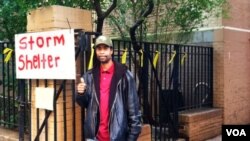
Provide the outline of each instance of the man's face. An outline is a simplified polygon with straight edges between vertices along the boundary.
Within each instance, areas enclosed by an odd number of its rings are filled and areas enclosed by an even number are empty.
[[[104,44],[101,44],[97,46],[95,50],[96,51],[96,55],[98,59],[100,62],[101,63],[107,63],[112,60],[113,49],[110,47]]]

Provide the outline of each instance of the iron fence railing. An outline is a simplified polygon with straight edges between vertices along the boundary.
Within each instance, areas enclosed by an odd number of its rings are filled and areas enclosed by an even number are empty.
[[[196,46],[189,45],[167,44],[143,42],[140,45],[142,49],[142,53],[137,53],[134,51],[130,41],[113,40],[115,53],[114,58],[121,62],[121,57],[124,51],[127,50],[127,60],[126,64],[133,73],[136,79],[136,82],[138,86],[138,93],[140,97],[141,108],[143,112],[143,119],[145,123],[150,123],[152,128],[153,138],[156,140],[161,139],[165,139],[178,136],[178,111],[182,111],[192,109],[197,109],[205,107],[212,107],[212,101],[213,65],[213,51],[212,47]]]
[[[5,48],[9,48],[13,51],[14,47],[13,43],[5,42],[0,42],[0,52],[1,50],[0,57],[0,71],[1,69],[0,78],[0,126],[3,126],[9,128],[14,128],[14,129],[18,127],[18,111],[17,92],[17,81],[15,77],[15,59],[13,54],[8,61],[9,62],[4,62],[4,60],[7,56],[7,54],[5,55],[3,54]]]
[[[143,50],[149,52],[152,60],[153,60],[158,51],[159,55],[158,61],[156,66],[157,76],[161,84],[162,89],[164,93],[170,93],[176,86],[179,94],[179,98],[178,100],[179,104],[178,109],[181,110],[185,110],[204,107],[212,107],[212,76],[213,64],[212,66],[213,58],[213,51],[212,47],[208,47],[187,45],[168,44],[150,43],[145,42],[141,44]],[[129,41],[124,41],[114,40],[115,50],[115,58],[120,62],[123,51],[127,48],[128,52],[127,59],[127,64],[129,68],[133,72],[138,84],[139,83],[145,83],[144,85],[148,86],[146,90],[149,95],[148,100],[153,103],[155,97],[153,96],[158,94],[156,80],[152,66],[144,53],[143,58],[144,65],[142,67],[142,73],[139,72],[141,68],[138,63],[140,60],[138,55],[133,50]],[[141,76],[148,79],[145,81],[138,81],[138,78]]]

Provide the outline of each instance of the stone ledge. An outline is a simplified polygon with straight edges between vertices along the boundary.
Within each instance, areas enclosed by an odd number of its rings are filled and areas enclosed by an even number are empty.
[[[222,115],[222,109],[214,108],[204,108],[200,109],[196,109],[184,111],[179,113],[179,120],[181,123],[184,122],[197,122],[201,120],[209,119],[213,117]]]
[[[221,134],[222,116],[222,109],[214,108],[202,108],[204,109],[199,109],[184,111],[179,113],[180,129],[180,136],[186,138],[191,141],[193,140],[196,141],[200,141],[208,139],[216,136]]]

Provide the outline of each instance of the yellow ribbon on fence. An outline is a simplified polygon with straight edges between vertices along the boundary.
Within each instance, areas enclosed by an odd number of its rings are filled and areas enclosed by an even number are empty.
[[[88,70],[92,69],[93,68],[93,64],[94,50],[94,44],[92,44],[91,47],[91,54],[88,66]]]
[[[138,51],[141,53],[140,60],[140,66],[143,67],[143,50],[141,49]]]
[[[122,64],[126,64],[127,52],[127,48],[126,48],[123,53],[121,58],[121,62]]]
[[[170,60],[169,60],[168,64],[171,64],[173,61],[176,55],[176,51],[174,49],[173,54],[174,55],[172,55]]]
[[[183,65],[185,60],[186,57],[187,59],[187,53],[185,51],[184,55],[181,60],[181,65]]]
[[[7,48],[6,47],[3,51],[3,54],[7,55],[6,56],[4,60],[5,64],[6,62],[7,64],[12,56],[13,49]]]
[[[158,61],[159,55],[159,51],[156,51],[155,57],[154,57],[153,62],[153,66],[155,69]]]

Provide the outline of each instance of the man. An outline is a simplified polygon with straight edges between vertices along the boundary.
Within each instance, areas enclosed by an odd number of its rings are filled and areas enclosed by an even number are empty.
[[[112,41],[108,37],[104,36],[99,36],[96,40],[95,46],[94,46],[96,55],[98,62],[96,66],[92,69],[86,72],[80,82],[77,86],[77,93],[76,100],[79,105],[87,109],[86,114],[86,118],[84,124],[84,137],[89,140],[108,141],[136,141],[141,131],[141,116],[139,108],[139,102],[138,97],[136,91],[136,87],[134,79],[130,71],[123,65],[113,60],[112,59],[113,50]]]

